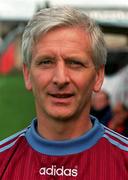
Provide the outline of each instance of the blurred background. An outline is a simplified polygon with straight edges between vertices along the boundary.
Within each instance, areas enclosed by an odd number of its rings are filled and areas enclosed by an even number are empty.
[[[99,98],[95,101],[94,96],[92,99],[92,109],[91,113],[97,116],[104,124],[120,133],[125,129],[125,135],[128,136],[128,130],[127,126],[128,116],[128,1],[124,0],[103,0],[105,1],[97,0],[80,0],[76,2],[73,0],[48,0],[50,1],[42,0],[1,0],[0,3],[0,140],[18,131],[30,124],[32,118],[35,116],[34,105],[32,94],[26,91],[24,85],[22,74],[21,40],[22,35],[24,28],[28,21],[35,12],[42,8],[49,7],[57,5],[69,5],[77,8],[84,12],[97,21],[99,25],[104,33],[106,43],[108,49],[108,53],[105,76],[105,79],[102,90],[107,96],[107,106],[109,103],[110,111],[108,120],[105,115],[105,121],[98,116],[98,112],[101,115],[106,110],[104,105],[106,100],[100,95],[96,97]],[[119,117],[119,103],[120,105],[120,110],[122,114],[121,107],[124,111],[125,108],[126,115],[125,120],[120,120],[123,115]],[[97,105],[93,102],[102,102],[103,101],[102,105]],[[118,115],[116,114],[118,118],[117,122],[114,114],[118,111]]]

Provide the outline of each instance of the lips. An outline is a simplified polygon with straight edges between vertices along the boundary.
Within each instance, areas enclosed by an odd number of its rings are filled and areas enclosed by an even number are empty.
[[[48,94],[51,96],[57,98],[69,98],[73,96],[75,94],[66,93],[60,94],[56,93],[58,94]]]

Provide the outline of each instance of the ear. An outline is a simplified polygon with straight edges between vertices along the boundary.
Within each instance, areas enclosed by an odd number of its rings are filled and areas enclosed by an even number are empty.
[[[104,65],[102,66],[100,66],[97,70],[96,74],[95,83],[93,89],[94,92],[99,92],[103,83],[104,77],[104,69],[105,69]]]
[[[30,75],[30,70],[25,63],[24,65],[23,63],[23,73],[25,85],[26,89],[30,91],[32,90],[31,80]]]

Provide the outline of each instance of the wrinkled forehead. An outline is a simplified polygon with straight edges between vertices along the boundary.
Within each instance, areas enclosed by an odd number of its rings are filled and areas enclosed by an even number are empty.
[[[91,58],[91,44],[89,35],[81,28],[75,27],[76,28],[58,27],[60,28],[53,29],[45,34],[45,35],[43,34],[40,36],[33,47],[32,55],[33,54],[34,56],[37,52],[39,53],[43,53],[40,51],[47,52],[56,52],[58,49],[59,53],[60,51],[64,53],[65,51],[68,53],[77,54],[77,53],[85,54]]]
[[[35,35],[33,38],[34,42],[38,42],[42,36],[43,37],[44,37],[48,34],[50,34],[57,31],[58,33],[58,37],[63,30],[64,33],[64,30],[68,30],[72,31],[72,34],[76,32],[77,31],[81,31],[81,35],[83,38],[88,37],[88,38],[90,41],[90,43],[92,39],[91,38],[91,33],[82,25],[71,25],[73,26],[69,25],[62,25],[58,26],[54,26],[49,29],[47,29],[43,31],[41,31],[36,34]],[[71,34],[70,35],[71,37]]]

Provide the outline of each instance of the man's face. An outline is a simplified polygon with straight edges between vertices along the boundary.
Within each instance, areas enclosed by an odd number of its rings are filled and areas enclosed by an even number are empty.
[[[92,91],[97,91],[100,89],[103,79],[103,73],[104,69],[103,67],[96,71],[91,58],[91,48],[89,36],[82,29],[78,28],[65,28],[57,28],[40,37],[33,49],[32,56],[32,60],[31,65],[29,69],[24,64],[24,74],[26,87],[28,90],[32,90],[35,97],[35,99],[37,114],[46,118],[49,119],[61,120],[70,119],[77,117],[77,119],[84,117],[85,115],[89,113],[91,94],[92,96]]]

